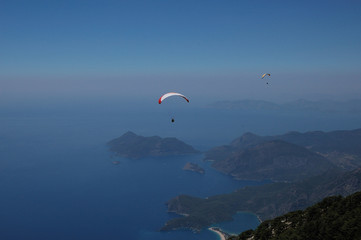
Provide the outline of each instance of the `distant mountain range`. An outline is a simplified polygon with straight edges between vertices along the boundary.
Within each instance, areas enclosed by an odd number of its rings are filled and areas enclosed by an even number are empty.
[[[289,102],[281,104],[277,104],[272,102],[257,100],[249,100],[227,101],[221,101],[210,104],[206,107],[222,109],[247,110],[257,111],[259,110],[276,111],[308,111],[331,112],[341,112],[357,114],[361,113],[361,99],[358,99],[341,102],[341,101],[326,100],[320,101],[311,101],[303,99],[298,100]]]
[[[263,219],[269,219],[293,211],[303,209],[329,196],[338,195],[346,196],[361,190],[361,128],[357,130],[325,132],[318,131],[305,133],[293,132],[275,136],[259,136],[251,133],[247,133],[231,142],[231,144],[213,148],[205,153],[205,160],[213,161],[213,167],[225,173],[240,179],[271,179],[279,182],[261,186],[244,188],[229,194],[213,196],[205,199],[184,195],[177,196],[167,203],[169,212],[174,212],[184,216],[168,221],[162,229],[164,231],[187,228],[197,231],[214,223],[230,220],[237,211],[250,211],[257,214]]]
[[[191,146],[175,138],[162,138],[158,136],[147,137],[139,136],[134,133],[129,131],[118,138],[111,140],[107,144],[111,152],[115,152],[119,156],[132,159],[136,159],[148,157],[157,157],[178,155],[191,154],[195,154],[200,152],[196,150]]]

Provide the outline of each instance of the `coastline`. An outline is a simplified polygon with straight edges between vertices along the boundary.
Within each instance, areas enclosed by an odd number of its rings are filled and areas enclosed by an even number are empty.
[[[240,234],[240,232],[237,232],[237,230],[234,232],[226,231],[222,229],[223,228],[218,225],[213,225],[213,226],[208,228],[208,230],[213,232],[217,234],[218,235],[220,240],[226,240],[233,236],[236,236]],[[254,216],[252,217],[256,217],[256,218],[259,223],[258,225],[262,223],[263,222],[260,216],[259,215],[252,212],[244,211],[237,211],[237,214],[249,214]],[[237,218],[237,216],[233,216],[235,217],[236,220]],[[253,230],[253,227],[249,227],[250,229],[252,228]],[[232,230],[232,225],[231,228]],[[244,229],[243,231],[245,231]]]
[[[259,215],[256,215],[260,223],[262,223],[263,222]]]
[[[230,237],[230,235],[224,232],[219,228],[217,227],[209,227],[208,230],[209,230],[216,233],[217,234],[218,234],[221,240],[227,240],[228,237]]]

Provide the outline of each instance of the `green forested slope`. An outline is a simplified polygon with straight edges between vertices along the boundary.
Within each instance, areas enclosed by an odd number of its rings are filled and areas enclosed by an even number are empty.
[[[249,230],[239,235],[240,236],[229,238],[233,240],[243,240],[247,239],[262,240],[276,240],[288,239],[297,240],[310,239],[314,240],[321,239],[337,239],[341,240],[350,239],[361,239],[361,191],[344,198],[340,196],[329,197],[318,203],[302,211],[297,211],[289,213],[271,220],[265,221],[255,230]]]

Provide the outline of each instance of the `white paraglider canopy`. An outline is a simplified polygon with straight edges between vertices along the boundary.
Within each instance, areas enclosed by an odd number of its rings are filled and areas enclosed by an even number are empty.
[[[174,96],[178,96],[183,98],[188,102],[189,102],[188,98],[185,96],[179,93],[174,92],[171,92],[167,93],[161,96],[159,99],[158,103],[161,104],[166,98]]]

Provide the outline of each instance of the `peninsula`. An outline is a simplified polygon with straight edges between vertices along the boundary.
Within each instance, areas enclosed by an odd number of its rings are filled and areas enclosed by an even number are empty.
[[[238,179],[249,179],[254,180],[271,179],[275,181],[284,181],[293,182],[302,180],[312,176],[316,176],[336,168],[343,170],[348,171],[361,167],[361,129],[349,130],[327,132],[315,131],[303,133],[295,132],[289,132],[283,135],[267,136],[261,136],[251,133],[246,133],[232,141],[231,144],[215,147],[205,153],[205,160],[213,162],[212,166],[223,173],[228,174]]]
[[[117,155],[123,157],[133,159],[138,159],[148,157],[155,157],[174,156],[179,155],[196,154],[200,152],[191,146],[175,138],[162,138],[158,136],[146,137],[137,135],[134,133],[129,131],[118,138],[112,140],[107,143],[109,150],[113,152]]]
[[[211,227],[207,229],[214,232],[220,237],[221,240],[226,240],[230,237],[232,236],[230,235],[229,234],[225,232],[221,229],[217,227]]]

